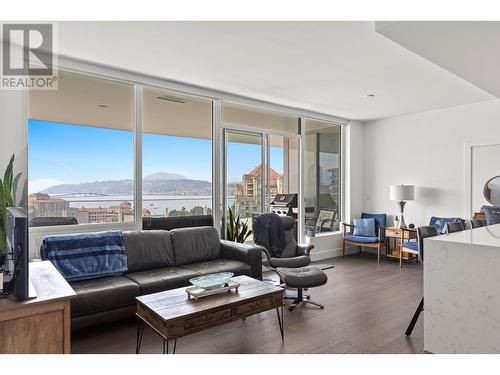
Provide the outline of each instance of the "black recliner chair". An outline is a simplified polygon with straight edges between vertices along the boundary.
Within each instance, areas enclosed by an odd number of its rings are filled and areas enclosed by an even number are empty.
[[[295,268],[304,267],[310,264],[310,252],[315,246],[311,244],[298,244],[295,240],[295,231],[296,221],[293,217],[287,216],[280,216],[276,214],[263,214],[253,219],[252,229],[254,234],[254,240],[255,244],[262,246],[266,257],[267,265],[273,269],[280,267],[287,268]],[[284,242],[282,250],[273,245],[273,240],[270,234],[270,226],[278,224],[277,220],[281,221],[282,228],[284,231]],[[265,224],[261,224],[264,220]]]
[[[328,279],[326,274],[317,267],[313,266],[308,266],[310,263],[310,253],[314,246],[310,244],[298,244],[295,239],[295,232],[296,220],[288,216],[279,216],[275,214],[264,214],[253,219],[253,226],[254,240],[255,244],[260,245],[266,257],[267,262],[262,262],[277,273],[283,286],[297,290],[297,294],[292,297],[285,296],[285,299],[292,299],[293,301],[289,308],[291,312],[298,304],[305,303],[311,304],[319,307],[324,308],[323,304],[310,300],[310,295],[304,295],[303,291],[308,289],[326,284]],[[279,237],[281,234],[282,229],[284,234],[283,242],[280,249],[276,247],[279,242],[275,237]]]

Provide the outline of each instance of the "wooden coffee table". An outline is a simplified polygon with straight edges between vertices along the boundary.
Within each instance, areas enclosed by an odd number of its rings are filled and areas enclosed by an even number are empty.
[[[163,353],[168,354],[170,341],[174,341],[173,353],[175,353],[177,339],[184,336],[239,319],[244,319],[249,316],[273,309],[276,309],[281,336],[284,341],[284,324],[283,305],[284,290],[271,284],[245,276],[239,276],[232,279],[240,284],[238,292],[233,291],[201,298],[197,300],[189,299],[184,287],[182,288],[137,297],[137,310],[136,315],[138,319],[136,353],[139,354],[145,323],[149,326],[159,335],[163,338]]]

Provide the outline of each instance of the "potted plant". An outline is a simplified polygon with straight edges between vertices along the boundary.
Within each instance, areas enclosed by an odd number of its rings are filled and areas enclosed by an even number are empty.
[[[307,225],[305,226],[306,236],[309,237],[315,237],[316,231],[317,231],[317,227],[315,226]]]
[[[252,230],[249,229],[247,223],[241,223],[239,214],[235,217],[232,209],[229,208],[227,225],[226,232],[226,240],[232,241],[240,243],[244,243],[248,237],[252,234]]]
[[[0,178],[0,291],[3,286],[3,274],[6,270],[6,262],[8,253],[6,233],[7,219],[7,208],[15,205],[15,194],[21,173],[19,173],[13,178],[13,169],[15,156],[14,153],[11,157],[3,176],[3,180]]]

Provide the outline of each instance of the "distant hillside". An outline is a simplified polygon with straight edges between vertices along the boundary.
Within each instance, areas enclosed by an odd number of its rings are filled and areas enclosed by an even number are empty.
[[[184,176],[176,173],[161,172],[157,172],[143,178],[144,181],[157,180],[181,180],[188,179]]]
[[[118,181],[98,181],[89,183],[71,184],[64,184],[53,186],[41,192],[51,195],[64,195],[87,194],[112,195],[133,195],[133,180],[120,180]],[[163,180],[153,179],[153,180],[143,180],[143,192],[147,194],[185,195],[211,195],[211,183],[207,181],[183,179],[171,180]]]
[[[50,187],[41,192],[51,195],[60,195],[83,194],[115,195],[129,195],[133,194],[133,180],[119,180],[115,181],[111,180],[112,181],[98,181],[86,183],[74,184],[63,184]]]

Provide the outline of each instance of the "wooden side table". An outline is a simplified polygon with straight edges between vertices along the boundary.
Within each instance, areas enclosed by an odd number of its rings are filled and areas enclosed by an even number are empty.
[[[55,268],[50,261],[29,263],[29,272],[30,280],[37,294],[37,298],[24,301],[18,301],[11,297],[0,300],[0,354],[61,354],[70,353],[70,301],[76,294],[68,283]]]
[[[400,250],[401,246],[400,242],[403,230],[393,227],[389,227],[384,230],[387,240],[388,238],[387,254],[387,258],[400,259]],[[412,232],[404,231],[404,240],[416,239],[416,233]],[[410,253],[403,252],[402,260],[411,260],[417,257],[412,254],[408,254]],[[394,239],[394,246],[391,246],[391,239]]]

